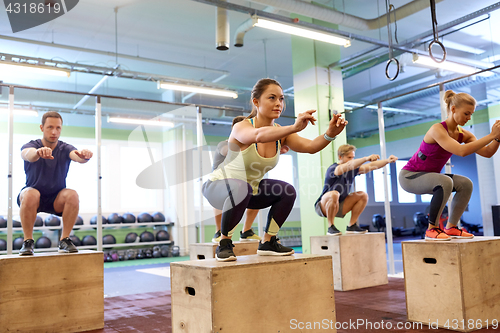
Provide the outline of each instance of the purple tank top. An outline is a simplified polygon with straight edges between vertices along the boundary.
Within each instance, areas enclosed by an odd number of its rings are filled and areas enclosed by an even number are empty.
[[[417,151],[407,163],[403,168],[403,169],[414,172],[431,172],[440,173],[442,169],[446,163],[453,154],[447,151],[441,147],[438,143],[430,144],[423,141]],[[463,133],[460,127],[459,129],[460,133],[457,141],[461,144],[463,141]],[[441,123],[446,130],[448,130],[447,123],[445,121],[441,122]]]

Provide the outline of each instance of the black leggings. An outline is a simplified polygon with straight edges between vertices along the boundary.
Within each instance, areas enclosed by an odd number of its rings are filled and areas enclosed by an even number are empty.
[[[296,197],[296,192],[293,186],[285,182],[279,180],[263,179],[259,184],[258,193],[253,195],[252,187],[247,182],[236,179],[223,179],[225,180],[207,181],[203,186],[203,194],[214,208],[222,210],[221,229],[221,233],[226,236],[239,222],[243,216],[246,209],[262,209],[271,206],[268,216],[265,232],[273,236],[276,235],[290,213]]]

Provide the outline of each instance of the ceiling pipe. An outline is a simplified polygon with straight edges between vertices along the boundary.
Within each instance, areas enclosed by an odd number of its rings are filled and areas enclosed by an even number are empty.
[[[106,56],[123,58],[133,60],[154,63],[164,65],[197,70],[208,72],[212,72],[229,75],[230,73],[227,71],[216,69],[185,64],[166,61],[142,57],[119,53],[98,50],[60,44],[20,38],[0,35],[0,40],[5,40],[31,44],[50,47],[94,54],[104,55]]]
[[[333,9],[299,0],[250,0],[250,2],[258,3],[263,5],[272,6],[281,10],[336,24],[362,31],[378,29],[387,25],[387,15],[385,14],[373,19],[365,19],[337,11]],[[424,9],[429,7],[430,2],[427,0],[415,0],[395,10],[397,20],[400,20]],[[391,14],[391,23],[393,22],[394,16]],[[444,0],[436,0],[437,3]]]
[[[216,7],[216,49],[221,51],[225,51],[229,49],[230,37],[230,32],[227,9],[220,7]],[[220,0],[226,2],[228,0]]]

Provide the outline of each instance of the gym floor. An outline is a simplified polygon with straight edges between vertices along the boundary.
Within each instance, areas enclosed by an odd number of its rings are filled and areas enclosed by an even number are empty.
[[[171,331],[170,262],[185,260],[189,260],[189,257],[146,259],[122,262],[106,263],[104,270],[105,314],[105,329],[92,331],[92,333],[131,332],[160,332],[167,333]],[[340,333],[349,332],[368,332],[373,331],[396,332],[450,332],[444,329],[430,328],[424,325],[421,329],[395,329],[397,324],[406,322],[406,309],[404,285],[404,279],[397,277],[390,277],[388,285],[374,287],[345,292],[335,291],[335,297],[337,322],[346,323],[360,319],[372,323],[391,322],[394,328],[381,330],[357,329],[349,328],[336,330]],[[394,253],[396,272],[396,276],[402,276],[403,267],[402,263],[401,242],[413,238],[407,237],[394,239]],[[488,332],[487,328],[476,332]]]

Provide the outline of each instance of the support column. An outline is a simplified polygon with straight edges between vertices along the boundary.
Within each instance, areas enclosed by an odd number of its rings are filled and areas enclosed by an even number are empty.
[[[308,125],[306,129],[297,134],[303,137],[312,139],[325,133],[329,123],[329,103],[333,115],[334,111],[342,112],[344,110],[343,103],[343,88],[341,71],[333,69],[328,70],[328,65],[340,59],[340,46],[315,41],[299,37],[292,36],[292,52],[294,83],[294,99],[296,115],[305,111],[313,109],[317,110],[315,114],[317,121],[315,126]],[[328,227],[327,219],[319,217],[315,212],[314,204],[323,189],[325,173],[328,167],[337,160],[336,153],[337,147],[346,143],[345,131],[322,151],[314,155],[304,154],[298,154],[298,171],[299,185],[297,189],[300,199],[300,209],[302,236],[302,245],[303,253],[310,253],[310,236],[325,235]],[[349,214],[343,219],[335,217],[335,226],[341,231],[345,230],[351,214]],[[304,17],[293,15],[301,20],[334,28],[338,26]]]
[[[493,236],[493,229],[492,210],[491,206],[498,204],[498,194],[495,180],[500,177],[495,177],[495,171],[494,158],[485,158],[479,155],[475,154],[478,174],[478,184],[474,184],[474,190],[479,191],[481,206],[481,211],[483,226],[483,232],[485,236]],[[490,116],[490,111],[488,107],[486,109],[476,110],[472,119],[474,123],[473,132],[476,137],[480,138],[490,133],[492,124],[494,123],[493,115]],[[471,94],[475,99],[479,101],[487,99],[487,92],[486,84],[480,84],[471,86]]]

